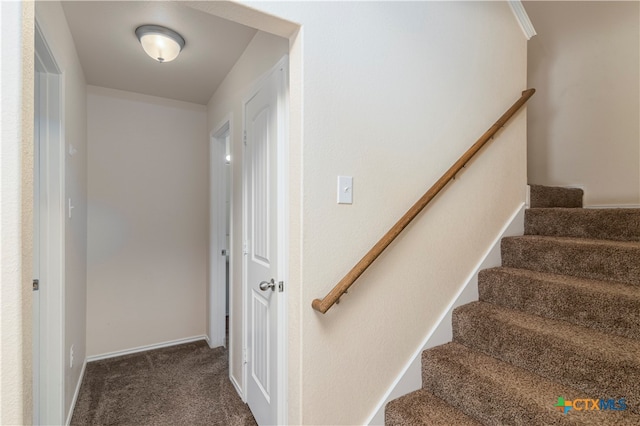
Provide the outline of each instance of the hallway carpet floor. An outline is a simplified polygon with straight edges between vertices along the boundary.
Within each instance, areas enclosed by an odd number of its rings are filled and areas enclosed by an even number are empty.
[[[102,360],[88,363],[72,419],[71,425],[257,425],[247,405],[242,402],[228,377],[228,353],[224,347],[211,349],[204,340],[190,343]]]

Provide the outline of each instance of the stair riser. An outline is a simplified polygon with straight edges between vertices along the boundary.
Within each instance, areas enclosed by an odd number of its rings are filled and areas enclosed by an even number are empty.
[[[530,185],[530,206],[533,208],[552,208],[556,207],[561,208],[579,208],[583,206],[583,190],[578,188],[571,188],[551,187],[536,185]]]
[[[561,242],[541,237],[534,240],[523,237],[508,237],[501,240],[503,266],[552,273],[565,274],[583,278],[625,282],[640,286],[640,245],[629,243],[610,244],[587,241],[578,243],[574,240]]]
[[[536,235],[598,239],[621,241],[640,241],[640,209],[527,209],[525,213],[525,235]]]
[[[615,356],[610,358],[607,354],[585,348],[561,338],[557,338],[551,333],[537,333],[521,326],[514,325],[495,316],[488,316],[470,309],[454,311],[453,318],[454,342],[462,344],[470,348],[546,378],[582,391],[593,398],[606,397],[617,398],[626,397],[631,411],[640,412],[640,362],[633,362],[633,354],[628,360]]]
[[[604,332],[640,340],[640,290],[637,297],[618,295],[604,291],[596,291],[588,287],[576,287],[564,283],[531,278],[510,273],[500,269],[481,270],[478,279],[479,297],[482,301],[540,316],[565,321]]]

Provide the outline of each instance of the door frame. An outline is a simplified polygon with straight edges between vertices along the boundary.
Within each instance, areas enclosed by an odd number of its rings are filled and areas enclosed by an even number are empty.
[[[223,220],[227,214],[223,198],[226,190],[225,185],[230,191],[230,204],[229,219],[231,223],[228,253],[229,251],[229,282],[232,283],[233,248],[233,173],[229,174],[229,183],[225,177],[225,167],[233,167],[232,164],[224,165],[224,157],[226,153],[224,144],[227,137],[232,141],[233,118],[230,114],[210,135],[210,175],[209,236],[210,240],[209,261],[209,346],[214,347],[225,346],[226,334],[225,324],[226,310],[225,260],[223,263],[220,251],[224,244],[223,239],[226,232],[226,221]],[[230,284],[229,291],[229,317],[231,318],[233,292]],[[229,340],[232,336],[231,329],[233,325],[230,320]],[[229,359],[230,371],[233,358],[230,354]],[[227,347],[232,348],[230,341]]]
[[[34,372],[34,399],[33,410],[34,418],[41,424],[62,424],[65,420],[65,358],[64,354],[65,330],[64,324],[65,240],[65,171],[64,112],[64,76],[47,42],[37,18],[35,24],[35,66],[37,71],[33,76],[40,79],[40,93],[45,96],[41,103],[43,118],[39,127],[40,141],[39,154],[40,164],[33,167],[39,167],[41,182],[40,191],[45,193],[39,198],[45,202],[40,202],[40,277],[39,301],[40,311],[34,318],[39,320],[33,324],[34,336],[40,336],[33,354]]]
[[[246,135],[246,117],[245,113],[246,105],[256,94],[272,74],[276,72],[281,72],[277,91],[277,182],[277,254],[278,258],[277,265],[278,274],[275,278],[276,282],[284,282],[283,292],[274,291],[274,295],[280,298],[277,311],[278,322],[277,329],[277,370],[276,381],[277,391],[276,424],[288,424],[288,405],[287,401],[288,391],[288,323],[287,308],[289,277],[289,139],[288,134],[289,124],[289,55],[284,55],[274,66],[255,81],[242,101],[242,123],[243,135]],[[243,345],[243,379],[242,387],[244,391],[243,400],[247,400],[247,385],[248,373],[247,369],[248,327],[248,301],[249,287],[247,277],[246,237],[248,233],[248,212],[247,187],[249,183],[247,173],[250,163],[247,157],[246,146],[243,141],[242,150],[242,231],[243,257],[242,261],[243,327],[242,333]]]

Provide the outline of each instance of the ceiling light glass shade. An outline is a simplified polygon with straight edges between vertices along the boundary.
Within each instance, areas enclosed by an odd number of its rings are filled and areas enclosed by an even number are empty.
[[[161,63],[173,61],[184,47],[185,43],[184,38],[174,31],[164,27],[153,25],[144,25],[137,28],[135,32],[145,52],[152,58]]]

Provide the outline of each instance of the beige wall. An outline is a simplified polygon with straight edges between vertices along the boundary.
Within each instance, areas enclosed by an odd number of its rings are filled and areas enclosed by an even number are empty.
[[[87,332],[87,353],[91,356],[198,336],[205,336],[205,326],[208,237],[208,144],[206,134],[206,107],[182,102],[89,86],[87,103],[89,144],[88,153],[89,182]]]
[[[218,130],[230,118],[232,122],[231,134],[232,140],[232,158],[238,159],[242,158],[242,134],[243,100],[253,83],[262,75],[273,67],[288,51],[288,40],[262,32],[258,32],[208,103],[208,113],[207,126],[209,134]],[[242,350],[242,263],[238,261],[232,264],[232,274],[234,280],[232,284],[233,301],[232,312],[233,334],[230,339],[230,355],[233,359],[231,375],[238,385],[242,385],[242,362],[241,358]],[[241,190],[242,172],[240,161],[231,161],[233,189],[232,198],[232,234],[234,238],[232,242],[233,251],[232,259],[242,259],[242,202],[242,194]]]
[[[38,2],[36,6],[36,16],[44,36],[63,75],[64,128],[65,154],[65,190],[66,198],[71,200],[73,207],[71,220],[67,218],[65,223],[64,322],[65,326],[64,357],[65,362],[64,389],[64,417],[68,416],[74,394],[79,384],[83,363],[86,357],[86,274],[87,256],[86,252],[87,232],[87,137],[86,84],[84,75],[63,10],[59,2]],[[73,345],[74,351],[74,366],[69,367],[70,350]],[[77,151],[73,156],[68,154],[71,146]]]
[[[30,286],[32,277],[33,157],[33,124],[34,10],[33,3],[0,2],[0,36],[2,43],[0,68],[0,239],[0,424],[29,424],[32,419],[31,359],[32,355],[32,311]]]
[[[311,300],[324,294],[432,182],[512,103],[525,85],[526,44],[506,4],[502,2],[364,3],[250,3],[257,8],[302,24],[303,30],[291,39],[291,105],[292,247],[302,246],[291,253],[289,316],[290,321],[289,424],[361,424],[447,305],[499,229],[524,198],[525,170],[525,121],[522,113],[479,159],[475,161],[362,278],[340,305],[323,317],[310,309]],[[335,205],[335,175],[354,175],[355,203],[349,207]],[[171,317],[172,311],[152,299],[159,289],[140,288],[143,302],[149,302],[149,312]],[[120,321],[124,302],[97,298],[114,321]],[[143,165],[148,157],[133,158],[130,143],[108,153]],[[111,241],[117,243],[121,223],[104,221],[114,225]],[[92,194],[92,150],[89,146],[89,193]],[[127,321],[118,331],[128,335],[132,323]],[[89,217],[89,252],[91,257],[92,213]],[[160,127],[165,122],[155,119],[148,129]],[[149,328],[158,331],[166,324],[160,321]],[[119,173],[131,175],[131,168],[120,167]],[[89,292],[89,314],[95,305]],[[14,189],[20,177],[10,176]],[[204,305],[199,325],[204,329]],[[137,185],[137,180],[129,179],[126,184]],[[135,280],[130,290],[142,281]],[[138,166],[140,173],[150,172]]]
[[[529,42],[528,83],[538,91],[530,106],[528,161],[529,183],[552,185],[577,185],[585,188],[585,205],[640,204],[640,4],[636,2],[538,2],[526,1],[525,7],[538,34]]]
[[[372,414],[383,395],[446,308],[509,217],[523,203],[526,180],[525,115],[520,114],[503,133],[389,249],[336,306],[324,316],[310,309],[311,300],[324,295],[437,178],[518,98],[526,83],[526,42],[506,2],[332,2],[248,2],[249,6],[302,25],[302,30],[291,38],[291,122],[292,242],[299,236],[302,249],[291,252],[289,294],[289,422],[293,424],[361,424]],[[336,175],[354,176],[354,205],[336,205]]]

